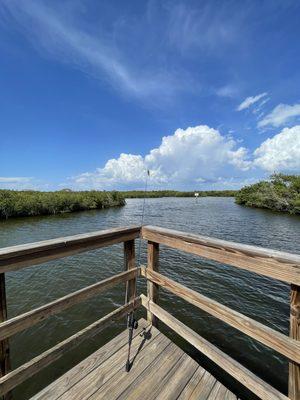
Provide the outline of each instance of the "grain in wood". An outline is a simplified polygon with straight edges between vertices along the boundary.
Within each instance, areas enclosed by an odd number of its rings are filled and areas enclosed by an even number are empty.
[[[263,400],[287,400],[287,397],[265,382],[223,352],[196,333],[163,309],[149,300],[146,296],[141,295],[142,303],[145,307],[150,309],[158,318],[173,330],[215,363],[220,366],[229,374]]]
[[[180,250],[190,253],[222,263],[227,264],[269,277],[300,286],[300,255],[243,244],[182,232],[169,229],[150,226],[144,226],[141,232],[144,239],[159,243]]]

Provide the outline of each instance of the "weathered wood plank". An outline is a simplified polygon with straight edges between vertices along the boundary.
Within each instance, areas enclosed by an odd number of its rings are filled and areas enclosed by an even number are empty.
[[[220,382],[216,382],[207,398],[207,400],[224,400],[226,389]]]
[[[198,364],[185,353],[176,364],[168,372],[164,377],[157,382],[157,384],[150,397],[148,395],[148,400],[172,400],[177,398],[179,393],[181,393],[184,388],[198,368]]]
[[[45,319],[92,297],[110,288],[119,283],[124,282],[135,277],[139,270],[130,271],[126,271],[96,283],[60,298],[40,307],[0,323],[0,340],[4,339],[32,326]]]
[[[59,359],[64,354],[77,346],[85,340],[92,337],[129,312],[133,309],[133,301],[120,307],[104,317],[97,321],[48,350],[4,376],[5,377],[0,378],[0,396],[6,393],[53,362]],[[139,298],[135,300],[135,307],[140,306],[140,300]]]
[[[125,346],[102,365],[93,371],[83,379],[60,399],[58,400],[82,400],[91,399],[97,392],[97,397],[107,399],[113,399],[117,398],[117,394],[122,392],[126,386],[130,384],[134,379],[134,372],[139,364],[147,359],[151,361],[157,354],[158,349],[168,344],[165,337],[160,332],[149,327],[146,332],[146,336],[142,335],[136,336],[132,343],[132,350],[135,355],[134,368],[130,369],[130,373],[126,372],[124,368],[127,356],[127,347]]]
[[[119,352],[124,352],[124,346],[126,346],[128,342],[128,333],[126,329],[95,352],[74,367],[30,399],[33,400],[55,400],[59,398],[63,400],[62,395],[67,392],[67,396],[72,396],[73,400],[76,400],[76,396],[83,396],[83,392],[79,390],[76,385],[88,377],[97,382],[101,375],[102,384],[113,375],[116,365],[110,361],[117,358]],[[148,332],[149,323],[144,319],[140,319],[138,329],[134,330],[133,335],[133,339],[132,350],[135,351],[141,344],[140,335]],[[111,371],[111,375],[107,373],[104,378],[104,370],[108,370]],[[100,367],[101,374],[99,374],[99,370],[95,370]]]
[[[186,400],[190,399],[191,396],[195,389],[196,388],[203,377],[206,371],[200,366],[199,365],[197,369],[188,382],[177,398],[177,400]]]
[[[263,400],[287,400],[287,397],[265,382],[255,375],[229,356],[203,338],[174,317],[166,311],[151,301],[146,296],[141,295],[142,304],[146,309],[149,308],[151,312],[155,314],[158,318],[197,349],[246,387]]]
[[[148,242],[147,247],[147,268],[151,271],[159,271],[159,245],[158,243]],[[147,284],[147,292],[148,298],[149,298],[155,303],[159,302],[158,301],[159,291],[159,286],[155,283],[148,281]],[[153,326],[157,326],[157,320],[155,316],[149,311],[147,311],[147,319]]]
[[[300,344],[300,286],[291,285],[290,315],[290,337],[295,340]],[[300,400],[300,362],[295,362],[295,360],[289,364],[289,395],[290,399],[295,400]]]
[[[8,247],[0,249],[0,273],[16,270],[33,265],[40,264],[48,261],[75,254],[115,244],[134,239],[139,237],[140,230],[140,226],[131,226],[133,227],[116,228],[71,236],[48,240],[32,243]]]
[[[201,379],[189,398],[189,400],[193,400],[206,399],[216,383],[216,379],[208,372],[206,371],[202,379]]]
[[[272,329],[246,316],[227,307],[176,282],[171,279],[156,272],[150,270],[142,266],[141,271],[142,276],[143,276],[199,308],[210,314],[267,346],[277,351],[297,363],[300,363],[300,341],[298,341]],[[297,330],[296,323],[294,321],[295,329]],[[299,328],[299,319],[298,321],[298,330]],[[295,317],[293,317],[293,322]]]
[[[228,389],[227,390],[225,393],[224,400],[238,400],[237,396]]]
[[[0,342],[0,377],[2,377],[9,373],[11,369],[10,354],[9,339],[2,339]],[[7,319],[7,302],[6,295],[5,274],[0,272],[0,322],[4,323]],[[12,392],[7,392],[3,397],[2,395],[2,400],[12,400]]]
[[[227,264],[269,277],[300,286],[300,255],[262,248],[203,236],[162,228],[150,226],[144,226],[141,231],[143,239],[166,245],[170,247],[190,253],[222,263]]]
[[[179,348],[168,340],[166,341],[170,343],[159,353],[154,360],[152,357],[152,362],[147,363],[146,358],[143,363],[139,363],[130,373],[134,373],[135,377],[134,381],[128,386],[126,380],[123,381],[127,388],[117,397],[120,400],[152,399],[157,393],[157,386],[161,380],[183,355]],[[96,398],[92,397],[91,400],[95,400]],[[147,385],[143,384],[147,381]],[[104,399],[108,397],[103,397]]]

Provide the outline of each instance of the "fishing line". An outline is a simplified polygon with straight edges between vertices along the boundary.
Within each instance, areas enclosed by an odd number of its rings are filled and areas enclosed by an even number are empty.
[[[127,360],[125,366],[126,372],[129,372],[131,367],[130,358],[130,353],[133,334],[133,330],[138,328],[138,323],[135,318],[135,302],[137,291],[137,272],[140,264],[141,256],[142,239],[140,235],[139,240],[138,257],[138,261],[136,264],[136,275],[134,288],[133,303],[133,311],[127,314],[127,318],[128,338],[128,349]],[[148,177],[150,177],[150,172],[151,171],[147,170],[145,184],[144,192],[142,209],[141,222],[140,226],[142,227],[144,222],[146,196],[148,185]],[[129,285],[127,280],[126,288],[125,301],[127,304],[128,300],[128,289]]]
[[[143,202],[142,210],[141,223],[141,227],[142,227],[144,223],[145,207],[146,201],[146,197],[148,186],[148,179],[150,176],[150,172],[148,169],[147,171],[145,185],[144,191]],[[139,236],[139,241],[138,258],[138,265],[140,265],[141,251],[142,238],[140,237]]]

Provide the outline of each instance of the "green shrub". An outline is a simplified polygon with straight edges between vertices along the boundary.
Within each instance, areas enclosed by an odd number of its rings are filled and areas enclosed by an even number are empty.
[[[279,211],[287,212],[296,214],[300,214],[300,175],[295,175],[273,174],[268,181],[264,181],[242,188],[235,196],[235,200],[237,204],[253,207],[264,208]]]

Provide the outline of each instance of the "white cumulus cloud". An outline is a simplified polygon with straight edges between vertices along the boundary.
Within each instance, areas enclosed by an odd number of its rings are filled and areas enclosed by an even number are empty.
[[[160,146],[151,150],[146,156],[127,154],[121,154],[118,158],[108,160],[103,168],[99,168],[94,172],[87,172],[73,178],[74,184],[83,187],[105,188],[110,187],[135,187],[144,183],[147,169],[151,170],[151,183],[164,186],[170,183],[173,187],[188,184],[193,185],[200,182],[215,182],[221,174],[231,174],[249,169],[251,164],[247,159],[247,150],[243,147],[238,147],[236,141],[229,137],[221,135],[219,131],[204,125],[193,127],[185,129],[177,129],[173,135],[163,137]]]
[[[260,94],[259,94],[255,96],[251,96],[246,98],[237,108],[237,111],[241,111],[248,108],[252,105],[257,102],[268,94],[269,93],[265,92]]]
[[[293,172],[300,173],[300,124],[291,128],[285,128],[279,133],[271,138],[269,138],[260,145],[254,152],[254,165],[270,172]]]
[[[76,183],[83,186],[87,185],[95,188],[104,187],[117,184],[137,184],[145,179],[145,163],[143,157],[140,155],[135,155],[122,153],[118,159],[112,159],[108,160],[103,168],[99,168],[94,172],[89,172],[81,174],[74,178]]]
[[[300,117],[300,104],[289,105],[287,104],[279,104],[268,114],[261,120],[258,123],[258,127],[262,128],[263,127],[269,126],[278,127],[284,125],[284,124],[293,120],[297,117]]]

